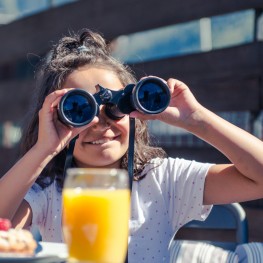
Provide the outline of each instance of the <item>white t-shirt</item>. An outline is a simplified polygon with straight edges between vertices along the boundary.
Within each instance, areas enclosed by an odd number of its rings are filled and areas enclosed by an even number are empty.
[[[131,209],[130,232],[128,253],[129,263],[148,262],[154,263],[169,262],[169,255],[168,250],[170,242],[176,233],[183,225],[192,220],[205,220],[211,210],[211,206],[203,206],[203,197],[205,177],[209,168],[212,164],[169,158],[163,160],[156,157],[142,172],[147,174],[142,180],[133,182],[133,186],[131,200]],[[54,242],[63,242],[61,223],[61,194],[56,189],[55,182],[42,191],[39,186],[35,185],[30,189],[25,198],[32,208],[33,214],[32,225],[38,225],[43,241]]]

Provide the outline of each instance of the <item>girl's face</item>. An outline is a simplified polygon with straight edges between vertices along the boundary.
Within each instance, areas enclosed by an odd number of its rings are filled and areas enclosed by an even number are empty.
[[[77,166],[87,168],[91,167],[120,168],[121,159],[128,149],[129,129],[129,119],[128,115],[117,121],[108,118],[104,111],[104,105],[100,106],[99,122],[80,133],[75,145],[74,156]],[[104,69],[84,66],[79,68],[68,76],[63,88],[79,88],[87,91],[93,94],[96,93],[96,85],[98,84],[106,88],[113,90],[120,90],[124,88],[117,76],[111,71]]]

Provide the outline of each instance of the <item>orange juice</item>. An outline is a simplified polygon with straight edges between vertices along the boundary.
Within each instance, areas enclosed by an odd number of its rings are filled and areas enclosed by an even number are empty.
[[[85,189],[77,188],[75,189],[64,189],[63,194],[64,209],[63,213],[63,229],[66,241],[68,245],[69,253],[70,258],[86,262],[120,263],[124,262],[127,250],[128,238],[128,225],[130,213],[130,192],[126,189],[117,189],[113,190],[101,189]]]

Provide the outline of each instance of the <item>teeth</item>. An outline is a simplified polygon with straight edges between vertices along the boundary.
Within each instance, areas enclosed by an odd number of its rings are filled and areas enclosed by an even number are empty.
[[[96,145],[105,143],[110,141],[113,139],[103,139],[99,140],[91,142],[89,143]]]

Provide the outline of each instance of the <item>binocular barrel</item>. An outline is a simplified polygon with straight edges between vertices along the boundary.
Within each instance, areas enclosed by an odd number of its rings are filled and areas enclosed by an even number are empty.
[[[93,94],[81,89],[75,89],[71,90],[64,95],[59,103],[58,114],[60,121],[69,126],[78,127],[84,126],[92,121],[94,117],[99,115],[100,105],[105,105],[105,112],[108,117],[114,120],[121,119],[124,115],[136,110],[145,114],[157,114],[163,111],[168,107],[170,100],[170,91],[168,87],[161,79],[154,77],[149,77],[143,79],[136,84],[128,84],[123,90],[115,91],[99,86],[99,90],[97,93]]]

